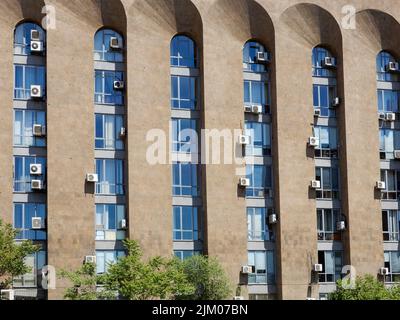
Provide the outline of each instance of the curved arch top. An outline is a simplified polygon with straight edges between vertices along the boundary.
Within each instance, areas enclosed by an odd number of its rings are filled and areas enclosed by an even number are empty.
[[[20,24],[24,22],[30,22],[35,23],[40,25],[44,16],[42,9],[45,5],[45,0],[2,0],[0,3],[0,12],[2,12],[2,19],[0,20],[0,24],[5,24],[13,28]]]

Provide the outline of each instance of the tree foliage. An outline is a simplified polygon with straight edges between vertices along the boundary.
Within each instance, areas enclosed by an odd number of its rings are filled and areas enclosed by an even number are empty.
[[[337,290],[329,295],[329,300],[400,300],[400,286],[394,286],[390,288],[385,287],[384,283],[378,280],[371,275],[367,275],[362,277],[357,277],[355,284],[353,288],[347,288],[347,283],[340,279],[337,284]]]
[[[31,241],[22,241],[17,243],[15,239],[17,232],[10,224],[6,224],[0,218],[0,289],[8,288],[14,277],[19,276],[32,271],[25,263],[25,257],[38,251],[40,247],[33,245]]]

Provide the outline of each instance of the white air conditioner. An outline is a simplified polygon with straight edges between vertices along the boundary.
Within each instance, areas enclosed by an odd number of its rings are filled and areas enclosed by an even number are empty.
[[[319,117],[321,114],[321,109],[317,108],[319,109],[314,109],[314,116]]]
[[[127,227],[127,220],[126,219],[122,219],[120,223],[120,228],[122,229],[126,229]]]
[[[346,229],[346,225],[345,221],[338,221],[336,227],[337,231],[344,231]]]
[[[396,159],[400,159],[400,150],[394,150],[394,158]]]
[[[383,181],[377,181],[376,183],[376,187],[378,190],[382,190],[386,189],[386,183]]]
[[[381,267],[379,271],[379,274],[382,275],[388,275],[389,273],[389,269],[385,267]]]
[[[253,270],[253,267],[248,265],[244,266],[242,266],[241,273],[244,274],[251,274]]]
[[[246,178],[240,178],[239,181],[239,185],[242,187],[249,187],[250,185],[250,179]]]
[[[32,229],[39,229],[37,230],[43,229],[43,222],[41,217],[32,217]]]
[[[0,290],[0,300],[15,300],[15,291],[11,289],[6,289],[8,290]]]
[[[387,71],[392,72],[396,72],[400,71],[399,64],[398,62],[389,62],[389,64],[387,66]]]
[[[90,173],[89,172],[86,176],[86,181],[91,183],[95,183],[99,181],[98,174]]]
[[[250,136],[246,135],[240,135],[239,138],[239,143],[242,145],[249,145],[250,143]]]
[[[338,107],[340,105],[341,101],[339,97],[335,97],[332,102],[332,106],[334,107]]]
[[[252,113],[252,106],[250,105],[244,105],[244,112],[248,113]]]
[[[317,180],[311,180],[310,185],[311,188],[316,189],[320,189],[321,187],[321,182]]]
[[[34,190],[43,190],[43,182],[40,180],[31,180],[31,189]]]
[[[276,224],[278,222],[277,215],[275,214],[271,214],[270,216],[269,214],[268,222],[269,220],[269,224]]]
[[[39,124],[34,124],[33,127],[33,136],[38,137],[42,137],[46,135],[46,127]]]
[[[125,85],[124,81],[116,80],[118,81],[114,81],[113,86],[115,90],[123,90],[125,86]]]
[[[30,167],[30,175],[42,175],[43,171],[42,169],[42,165],[40,164],[31,164]]]
[[[318,147],[319,143],[319,141],[317,137],[309,137],[309,141],[308,142],[309,146],[314,147]]]
[[[30,94],[31,98],[42,98],[43,96],[43,91],[41,86],[39,85],[31,85],[30,90]]]
[[[122,48],[122,44],[117,37],[111,37],[110,40],[110,48],[114,50],[121,50]]]
[[[44,45],[42,41],[31,41],[30,46],[30,48],[31,52],[36,53],[42,53],[44,50]]]
[[[395,121],[396,119],[396,114],[392,112],[388,112],[390,113],[386,113],[386,117],[385,117],[387,121]]]
[[[336,67],[336,59],[332,57],[325,57],[323,61],[323,66],[326,67],[333,68],[331,67]]]
[[[313,271],[316,272],[322,272],[323,270],[323,265],[321,264],[314,264],[313,267]]]
[[[126,136],[126,131],[127,131],[125,127],[121,127],[120,129],[119,136],[121,138],[125,138]]]
[[[258,52],[257,53],[257,62],[261,62],[264,63],[269,62],[269,57],[267,52],[264,52],[260,51]]]
[[[234,295],[233,300],[244,300],[244,297],[242,296],[235,296]]]
[[[383,112],[379,112],[378,115],[378,119],[381,120],[385,121],[386,119],[386,114]]]
[[[85,263],[91,263],[95,264],[96,262],[96,256],[85,256]]]
[[[260,105],[253,105],[252,108],[252,113],[257,114],[261,114],[262,112],[262,106]]]
[[[40,41],[40,31],[38,30],[31,30],[30,33],[31,37],[31,41]]]

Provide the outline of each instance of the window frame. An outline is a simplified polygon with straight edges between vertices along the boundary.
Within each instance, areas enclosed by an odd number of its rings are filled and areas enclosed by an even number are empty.
[[[248,265],[252,267],[252,272],[248,274],[248,285],[269,284],[267,285],[274,284],[276,280],[276,271],[275,252],[272,250],[248,250]],[[265,269],[258,269],[257,266],[261,266],[265,266]],[[260,262],[258,257],[264,261]],[[269,267],[271,267],[271,271]]]
[[[341,216],[340,209],[317,208],[317,235],[318,241],[341,241],[341,232],[337,230],[337,222],[339,222]],[[332,227],[331,231],[327,226],[329,222]]]
[[[340,198],[340,172],[339,167],[316,167],[315,169],[316,173],[316,177],[315,180],[320,181],[321,187],[317,189],[316,190],[316,199],[321,200],[339,200]],[[324,186],[325,180],[323,172],[326,170],[329,170],[329,172],[330,188],[325,188]],[[337,188],[334,188],[334,171],[338,172],[337,173]],[[318,177],[318,171],[320,172]]]
[[[271,165],[246,165],[246,178],[250,180],[250,186],[246,188],[246,198],[273,198],[273,171]],[[255,186],[255,168],[263,168],[263,173],[262,171],[263,176],[260,181],[262,182],[262,186]],[[268,174],[267,170],[269,171],[270,181],[267,180]]]
[[[200,235],[201,225],[200,221],[201,211],[201,207],[196,206],[174,205],[173,208],[173,241],[186,242],[200,241]],[[190,216],[191,226],[188,230],[183,227],[184,223],[184,209],[190,209]],[[178,214],[180,228],[176,224],[177,216]],[[185,232],[187,234],[192,234],[189,238],[184,237]],[[176,236],[179,234],[181,236]]]
[[[201,175],[200,170],[200,166],[197,164],[186,162],[174,161],[172,165],[172,195],[175,197],[200,197],[200,186],[201,182],[200,179]],[[190,166],[190,180],[191,184],[187,185],[183,184],[183,174],[182,166]],[[177,165],[179,169],[178,176],[178,184],[175,183],[175,179],[176,167]],[[190,194],[185,194],[184,190],[190,189]]]
[[[99,181],[95,183],[95,195],[102,195],[106,196],[108,195],[121,196],[125,195],[125,171],[124,164],[125,166],[125,161],[121,159],[109,158],[106,159],[102,158],[96,158],[95,161],[96,172],[98,175]],[[113,162],[114,171],[114,175],[115,181],[111,183],[106,180],[107,170],[107,162]],[[122,181],[117,181],[120,179],[118,178],[119,168],[121,171],[121,177]],[[109,188],[111,190],[108,192],[104,191],[105,188]],[[97,164],[101,162],[102,164],[102,168]],[[113,187],[115,188],[115,192],[111,192]],[[104,178],[102,181],[102,176]]]
[[[46,95],[47,87],[46,80],[47,82],[46,75],[46,67],[41,65],[21,64],[14,64],[14,100],[27,101],[32,99],[31,94],[31,85],[40,85],[42,90],[42,95],[45,99]],[[34,79],[33,83],[28,84],[29,88],[26,88],[27,84],[27,70],[34,70]],[[18,75],[17,69],[22,69],[22,80],[23,87],[17,87],[17,73]],[[41,71],[44,74],[40,74]],[[43,79],[38,79],[41,78]]]
[[[46,116],[46,112],[42,110],[26,109],[14,109],[13,116],[13,145],[18,148],[37,147],[39,148],[46,147],[47,144],[46,137],[39,137],[33,135],[33,125],[37,124],[46,127],[47,118]],[[32,127],[29,133],[29,127],[26,126],[27,122],[27,115],[29,113],[32,115],[29,117],[33,120]],[[21,114],[21,123],[19,131],[17,135],[17,114]],[[43,117],[43,121],[39,121],[38,118],[39,114]],[[32,140],[32,143],[25,142],[28,140]],[[15,143],[19,140],[22,143]],[[28,132],[29,134],[25,134]]]

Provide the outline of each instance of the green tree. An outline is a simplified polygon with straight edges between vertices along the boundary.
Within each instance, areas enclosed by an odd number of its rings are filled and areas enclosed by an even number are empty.
[[[195,255],[183,261],[183,268],[188,280],[196,289],[194,293],[189,295],[182,295],[178,297],[178,299],[193,300],[222,300],[227,298],[232,292],[230,287],[228,278],[219,263],[217,259],[199,255]]]
[[[337,287],[336,291],[330,294],[329,297],[330,300],[400,300],[400,286],[394,286],[390,288],[386,288],[383,282],[379,281],[371,275],[366,275],[362,277],[357,277],[355,284],[353,288],[347,288],[348,283],[347,281],[339,280],[337,283]]]
[[[179,260],[172,258],[153,257],[147,261],[143,260],[141,248],[136,241],[126,240],[124,244],[127,250],[127,256],[122,258],[115,264],[110,266],[108,271],[104,278],[104,285],[106,290],[114,292],[118,291],[125,299],[134,300],[169,299],[173,299],[179,295],[188,295],[193,293],[195,289],[187,279],[183,269],[183,265]]]
[[[18,231],[14,229],[10,224],[6,224],[0,218],[0,289],[4,289],[9,287],[14,277],[19,276],[32,271],[25,263],[25,258],[29,255],[34,253],[40,250],[38,246],[33,245],[31,241],[14,242]]]

